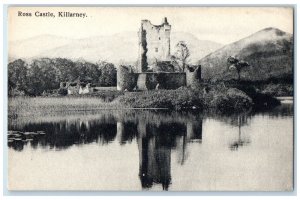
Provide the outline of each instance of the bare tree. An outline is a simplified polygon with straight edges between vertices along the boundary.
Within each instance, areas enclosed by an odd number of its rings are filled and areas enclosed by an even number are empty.
[[[181,71],[185,71],[185,69],[187,65],[188,58],[190,55],[190,53],[187,45],[185,41],[179,41],[176,46],[176,50],[173,58],[174,58],[181,68]]]

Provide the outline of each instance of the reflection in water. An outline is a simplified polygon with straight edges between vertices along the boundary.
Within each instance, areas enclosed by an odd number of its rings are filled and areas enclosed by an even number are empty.
[[[243,127],[249,124],[253,113],[246,113],[228,116],[223,116],[211,114],[191,113],[183,113],[164,111],[118,111],[110,112],[102,111],[104,112],[96,115],[83,115],[71,117],[59,117],[24,120],[13,121],[9,123],[9,130],[25,132],[32,132],[45,131],[45,135],[34,135],[31,140],[17,140],[8,142],[8,146],[20,152],[26,144],[34,149],[41,148],[59,150],[64,150],[74,145],[79,146],[91,143],[103,145],[108,145],[116,141],[122,146],[133,142],[137,142],[139,155],[139,176],[142,188],[146,189],[150,188],[155,184],[160,184],[163,189],[167,191],[172,181],[171,172],[171,151],[177,151],[178,163],[183,166],[187,159],[189,145],[202,145],[203,141],[203,137],[206,133],[203,132],[203,121],[212,118],[229,125],[233,127],[237,127],[235,136],[228,145],[229,150],[236,150],[250,143],[250,139],[243,134]],[[271,116],[278,116],[280,112],[284,112],[284,115],[292,115],[293,109],[289,107],[278,110],[275,109]]]
[[[233,122],[237,121],[238,131],[238,137],[236,141],[235,139],[231,145],[230,143],[230,149],[233,150],[238,150],[238,148],[250,143],[250,141],[244,138],[243,139],[242,132],[242,126],[244,126],[248,124],[248,116],[244,113],[242,114],[240,114],[235,117],[233,117]]]
[[[184,164],[186,147],[188,142],[202,142],[202,116],[199,114],[191,114],[186,117],[183,113],[157,113],[149,111],[141,112],[126,112],[113,115],[109,113],[102,113],[99,118],[95,118],[87,120],[76,119],[72,120],[60,120],[56,122],[35,122],[11,125],[10,129],[25,132],[35,132],[43,130],[47,134],[34,137],[30,143],[32,148],[48,148],[58,150],[65,149],[73,145],[81,145],[95,142],[104,145],[108,144],[118,138],[120,145],[132,142],[135,138],[138,144],[140,161],[139,165],[140,167],[139,177],[143,188],[151,188],[154,183],[161,184],[164,190],[167,190],[171,181],[171,149],[181,152],[181,164]],[[9,142],[9,146],[20,151],[27,142],[21,141]]]

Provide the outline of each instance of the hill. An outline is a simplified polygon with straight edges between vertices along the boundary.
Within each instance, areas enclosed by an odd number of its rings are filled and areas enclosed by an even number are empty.
[[[292,77],[293,65],[293,35],[282,31],[276,28],[266,28],[243,39],[225,46],[206,56],[198,62],[204,67],[202,68],[203,78],[208,79],[229,79],[237,77],[236,72],[230,72],[226,69],[228,68],[227,59],[230,56],[234,56],[249,63],[252,67],[247,70],[242,71],[241,75],[242,79],[251,80],[265,80],[272,77],[277,78],[289,76]]]
[[[71,39],[59,37],[51,35],[45,35],[20,41],[10,43],[9,54],[10,59],[14,59],[21,58],[27,60],[44,57],[53,58],[59,57],[68,58],[72,60],[84,59],[85,61],[96,62],[100,60],[104,60],[115,64],[126,63],[135,64],[138,57],[138,37],[137,32],[123,32],[117,34],[106,36],[100,36],[78,39]],[[200,40],[190,33],[178,32],[171,33],[171,51],[179,40],[183,40],[187,42],[191,52],[191,57],[190,59],[191,63],[196,63],[200,59],[206,55],[221,47],[223,45],[210,41]]]

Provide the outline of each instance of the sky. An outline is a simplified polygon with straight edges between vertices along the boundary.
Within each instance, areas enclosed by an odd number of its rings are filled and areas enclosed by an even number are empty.
[[[110,35],[126,31],[138,31],[142,19],[147,19],[156,25],[161,24],[162,18],[166,16],[172,27],[171,32],[186,32],[191,33],[201,40],[208,40],[224,44],[228,44],[248,36],[258,31],[267,27],[276,27],[286,32],[293,33],[293,12],[292,8],[274,7],[210,7],[10,7],[8,14],[8,36],[10,41],[15,41],[22,40],[46,34],[76,39],[81,38],[87,38],[93,36]],[[58,12],[69,12],[86,13],[87,17],[83,18],[64,18],[58,17]],[[56,17],[35,17],[35,11],[42,13],[52,12]],[[23,13],[32,13],[32,17],[18,16],[19,11]]]

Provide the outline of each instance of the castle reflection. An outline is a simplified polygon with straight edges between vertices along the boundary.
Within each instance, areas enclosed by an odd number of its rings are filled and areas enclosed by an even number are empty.
[[[142,188],[147,189],[159,184],[165,190],[167,191],[172,181],[171,172],[171,152],[175,150],[179,164],[184,165],[188,154],[188,144],[193,143],[202,144],[203,128],[203,115],[199,113],[157,112],[155,111],[123,111],[121,112],[106,112],[92,117],[88,116],[69,118],[57,118],[49,120],[21,123],[10,124],[8,129],[24,132],[34,132],[43,131],[47,134],[41,135],[35,135],[31,141],[18,140],[8,143],[9,147],[21,151],[25,145],[29,145],[33,148],[48,148],[56,150],[62,150],[70,147],[74,145],[80,146],[85,144],[94,143],[102,145],[108,145],[113,142],[117,142],[121,145],[128,143],[137,142],[139,153],[139,176]],[[241,131],[241,127],[246,124],[248,115],[235,118],[229,117],[221,118],[219,120],[239,127],[239,137],[236,142],[229,144],[229,148],[236,150],[246,142],[242,138]]]

